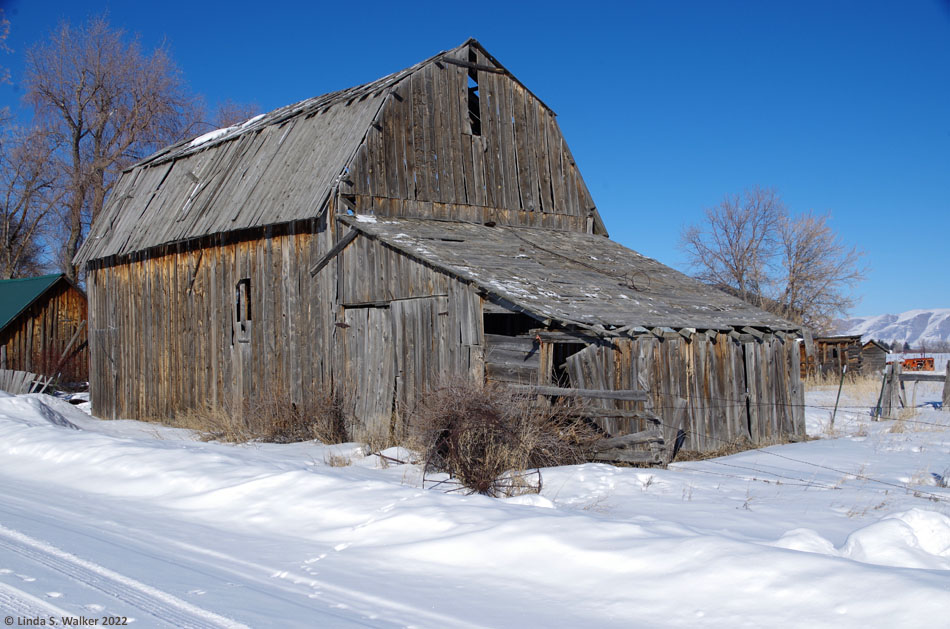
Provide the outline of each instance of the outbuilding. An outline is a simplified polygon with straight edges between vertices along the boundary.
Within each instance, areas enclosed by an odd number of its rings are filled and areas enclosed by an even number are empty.
[[[0,369],[30,372],[38,375],[57,377],[61,382],[80,383],[88,380],[88,349],[86,339],[87,300],[84,292],[63,274],[53,274],[36,277],[0,280]]]

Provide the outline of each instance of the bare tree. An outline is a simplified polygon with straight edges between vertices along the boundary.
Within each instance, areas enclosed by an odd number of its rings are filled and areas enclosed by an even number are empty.
[[[681,245],[699,279],[734,293],[744,300],[798,323],[817,330],[826,330],[836,315],[843,315],[855,302],[849,291],[866,275],[862,264],[863,253],[843,243],[828,225],[828,217],[809,214],[792,217],[774,189],[753,188],[738,195],[727,197],[716,207],[706,210],[706,220],[703,226],[688,226],[682,232]]]
[[[4,52],[8,53],[12,51],[6,43],[10,32],[10,23],[6,16],[4,9],[0,8],[0,52]],[[0,84],[6,83],[10,83],[10,70],[5,66],[0,66]]]
[[[57,183],[57,173],[50,160],[55,148],[54,139],[48,134],[38,131],[25,132],[12,130],[7,131],[0,147],[0,280],[38,274],[44,265],[42,260],[43,238],[47,233],[48,220],[61,196],[61,188]]]
[[[242,123],[250,119],[260,112],[260,107],[255,104],[248,104],[238,103],[228,99],[218,104],[212,119],[213,129],[228,127]]]
[[[688,255],[691,266],[696,270],[698,278],[709,284],[732,287],[743,300],[760,306],[769,289],[768,285],[773,277],[772,269],[774,252],[783,218],[787,212],[777,193],[773,189],[753,188],[736,195],[726,196],[718,206],[705,210],[706,222],[701,226],[690,226],[684,229],[681,238],[681,247]]]
[[[775,300],[781,315],[788,319],[797,320],[812,328],[823,329],[829,327],[835,316],[844,314],[856,304],[849,290],[865,277],[865,270],[862,266],[863,253],[853,247],[849,248],[832,230],[827,223],[829,217],[805,214],[797,217],[785,217],[780,226],[780,256],[784,287]]]
[[[125,168],[160,147],[186,137],[197,118],[194,99],[187,94],[178,70],[164,49],[159,48],[147,55],[143,53],[137,39],[128,40],[122,30],[112,29],[106,20],[100,16],[75,29],[64,21],[51,35],[49,40],[30,49],[26,56],[26,90],[40,125],[56,137],[59,148],[54,159],[63,173],[67,192],[62,210],[67,233],[63,247],[66,273],[75,280],[79,271],[71,262],[90,222],[96,218],[119,173]]]

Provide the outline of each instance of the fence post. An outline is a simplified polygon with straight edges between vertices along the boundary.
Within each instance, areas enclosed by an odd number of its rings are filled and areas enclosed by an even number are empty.
[[[946,367],[946,374],[944,384],[942,399],[942,407],[944,411],[950,410],[950,361],[948,361]]]
[[[882,405],[882,419],[897,419],[897,408],[900,401],[900,381],[901,365],[897,362],[893,362],[889,364],[887,372]]]

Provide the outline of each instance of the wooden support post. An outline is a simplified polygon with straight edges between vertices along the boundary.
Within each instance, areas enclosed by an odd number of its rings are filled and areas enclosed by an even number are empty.
[[[52,373],[47,375],[53,376],[54,375],[58,377],[59,372],[65,363],[73,346],[79,338],[86,325],[86,320],[82,320],[70,340],[67,344]]]
[[[884,398],[882,402],[882,414],[885,419],[897,419],[897,410],[900,403],[900,382],[901,366],[899,362],[894,362],[889,364],[887,375],[887,380],[884,392]]]
[[[950,410],[950,361],[947,362],[946,369],[946,373],[942,397],[942,407],[944,411]]]
[[[883,371],[881,388],[876,406],[872,411],[872,419],[877,420],[881,419],[883,398],[887,381],[888,373],[888,368],[886,365]]]
[[[0,347],[0,370],[7,370],[7,354],[6,345]]]

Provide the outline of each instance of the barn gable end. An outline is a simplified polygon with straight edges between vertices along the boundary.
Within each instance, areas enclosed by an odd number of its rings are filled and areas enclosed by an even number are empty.
[[[664,427],[666,441],[699,450],[719,448],[721,441],[745,438],[759,442],[803,433],[797,326],[703,285],[611,241],[550,110],[474,40],[370,84],[308,100],[161,151],[125,173],[76,259],[86,266],[90,298],[92,403],[99,417],[161,419],[208,405],[238,409],[244,400],[276,395],[306,406],[332,392],[341,396],[353,427],[376,432],[397,428],[427,389],[454,378],[599,391],[640,391],[623,399],[597,398],[594,419],[609,435],[641,430],[644,411],[663,417],[673,407],[682,411]]]

